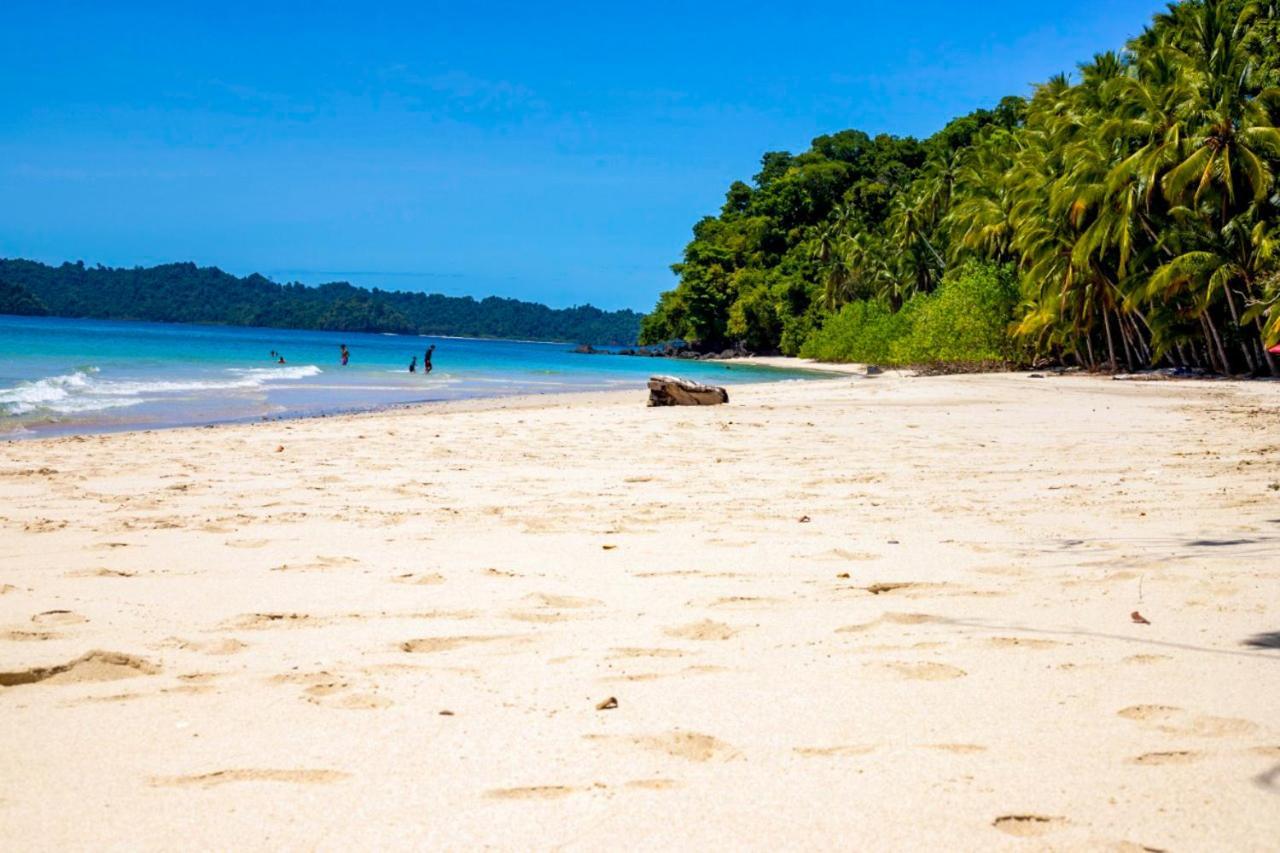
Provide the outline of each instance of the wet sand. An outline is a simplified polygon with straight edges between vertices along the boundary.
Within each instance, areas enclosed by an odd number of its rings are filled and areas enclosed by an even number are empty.
[[[1016,375],[912,378],[896,375],[734,387],[728,407],[645,409],[643,391],[504,401],[297,421],[0,443],[0,806],[4,840],[15,849],[412,846],[901,849],[1273,849],[1280,834],[1280,384],[1134,381]]]

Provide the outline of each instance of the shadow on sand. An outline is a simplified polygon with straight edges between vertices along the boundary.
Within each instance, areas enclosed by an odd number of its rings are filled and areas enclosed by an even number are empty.
[[[1261,633],[1253,636],[1244,641],[1243,645],[1255,648],[1266,649],[1280,649],[1280,630]]]

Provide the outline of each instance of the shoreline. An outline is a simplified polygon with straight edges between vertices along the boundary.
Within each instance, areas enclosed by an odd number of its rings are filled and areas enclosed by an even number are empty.
[[[97,427],[83,432],[61,432],[46,434],[31,431],[30,435],[0,435],[0,444],[63,440],[96,436],[161,433],[186,430],[210,430],[319,420],[343,421],[362,417],[414,412],[420,410],[433,411],[483,411],[507,408],[504,401],[513,401],[513,408],[537,408],[538,400],[547,400],[551,406],[556,397],[574,401],[584,396],[628,395],[635,392],[624,390],[608,391],[600,390],[559,391],[512,395],[475,396],[462,399],[442,399],[402,402],[330,411],[237,418],[198,423],[182,423],[141,427],[129,425],[112,428]]]
[[[564,390],[510,394],[479,395],[460,399],[443,399],[396,402],[335,410],[240,417],[196,423],[159,424],[151,426],[122,425],[117,427],[95,424],[81,430],[71,429],[45,432],[20,426],[27,434],[0,434],[0,444],[58,439],[68,437],[188,429],[201,429],[318,419],[334,419],[418,409],[424,407],[446,411],[476,411],[494,408],[508,408],[499,401],[513,401],[517,407],[528,407],[531,401],[550,398],[578,399],[584,396],[639,393],[647,396],[647,388],[638,382],[639,390],[586,388],[579,391]],[[842,370],[823,370],[810,361],[783,357],[756,358],[741,360],[753,366],[772,369],[803,371],[814,375],[806,377],[802,375],[776,381],[796,381],[823,380],[831,377],[817,374],[843,374],[853,372]],[[753,385],[768,385],[770,382],[743,382],[724,386],[730,389]]]

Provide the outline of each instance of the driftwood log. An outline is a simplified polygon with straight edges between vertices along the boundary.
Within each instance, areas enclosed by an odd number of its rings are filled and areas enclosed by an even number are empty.
[[[652,376],[648,382],[649,392],[648,406],[699,405],[715,405],[729,402],[727,391],[721,387],[705,385],[673,376]]]

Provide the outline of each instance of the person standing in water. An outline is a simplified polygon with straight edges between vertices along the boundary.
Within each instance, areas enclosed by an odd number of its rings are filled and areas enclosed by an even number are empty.
[[[411,373],[416,373],[417,357],[418,356],[414,355],[409,365],[408,371]]]
[[[349,350],[345,344],[340,344],[340,360],[342,366],[347,366],[349,359]]]
[[[429,373],[433,370],[432,357],[435,348],[435,344],[429,346],[424,355],[423,368],[423,373]]]

